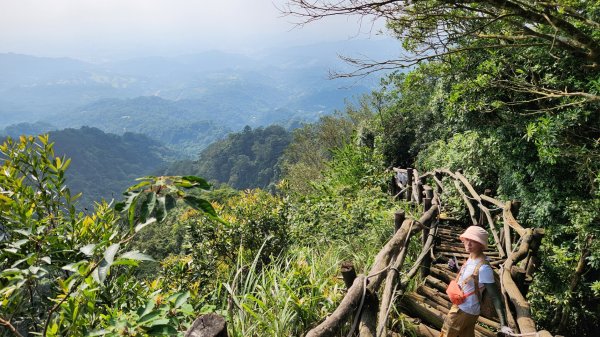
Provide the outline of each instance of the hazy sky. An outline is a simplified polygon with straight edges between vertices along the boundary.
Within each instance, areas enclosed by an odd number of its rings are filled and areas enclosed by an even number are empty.
[[[369,20],[360,22],[358,17],[338,17],[314,23],[298,28],[292,23],[296,18],[282,17],[276,7],[285,4],[286,0],[0,0],[0,52],[12,52],[43,56],[66,56],[90,59],[116,58],[146,55],[176,55],[215,49],[237,52],[251,52],[278,45],[299,45],[317,42],[350,39],[377,38],[377,31],[383,24],[378,22],[375,28]]]

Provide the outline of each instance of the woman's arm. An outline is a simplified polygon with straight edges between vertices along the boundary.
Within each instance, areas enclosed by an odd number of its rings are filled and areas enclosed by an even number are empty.
[[[488,294],[491,298],[495,309],[500,321],[500,326],[507,326],[506,321],[506,314],[504,306],[502,302],[500,293],[495,283],[485,283],[485,288]]]

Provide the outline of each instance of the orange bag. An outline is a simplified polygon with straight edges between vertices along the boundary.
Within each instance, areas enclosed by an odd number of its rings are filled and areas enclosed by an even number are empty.
[[[458,284],[456,280],[452,280],[448,286],[447,290],[446,288],[446,293],[447,293],[452,303],[456,305],[462,304],[465,300],[467,296],[466,296]]]
[[[459,278],[465,265],[464,263],[457,275],[455,280],[451,280],[446,290],[446,294],[447,293],[452,303],[456,305],[462,304],[468,296],[473,295],[477,291],[478,285],[477,279],[474,279],[475,285],[475,290],[469,293],[465,294],[464,293],[461,287],[458,283]],[[464,280],[463,279],[463,284],[469,280],[469,278],[478,277],[478,273],[480,266],[485,262],[479,262],[475,268],[475,273],[471,275]]]

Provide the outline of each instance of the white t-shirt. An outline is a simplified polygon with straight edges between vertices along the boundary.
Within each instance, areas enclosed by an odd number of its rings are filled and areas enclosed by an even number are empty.
[[[470,276],[474,273],[474,269],[481,260],[482,259],[473,260],[469,258],[464,266],[458,282],[461,286],[464,293],[467,294],[474,290],[474,284],[473,280]],[[464,312],[474,315],[480,315],[480,305],[477,294],[473,293],[472,295],[468,296],[464,302],[457,306]],[[479,270],[479,287],[480,295],[483,291],[484,285],[486,283],[494,283],[493,271],[489,265],[484,263],[481,266]],[[470,278],[463,286],[463,280],[468,277]]]

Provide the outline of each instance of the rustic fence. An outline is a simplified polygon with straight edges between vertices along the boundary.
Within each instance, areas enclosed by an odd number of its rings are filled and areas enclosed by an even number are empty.
[[[387,326],[390,310],[398,297],[402,297],[408,283],[419,272],[424,279],[430,273],[432,261],[436,258],[434,248],[436,243],[440,212],[443,208],[442,197],[448,187],[444,185],[444,180],[451,183],[464,202],[470,218],[470,225],[486,226],[492,234],[494,246],[500,259],[493,263],[499,268],[501,287],[509,326],[522,335],[551,336],[547,331],[537,331],[525,295],[539,261],[536,254],[544,233],[542,229],[523,228],[515,218],[520,203],[512,201],[501,201],[491,197],[489,189],[479,195],[460,171],[438,170],[420,175],[417,170],[394,168],[394,176],[391,182],[392,192],[396,198],[423,205],[423,212],[419,219],[407,219],[402,210],[395,214],[395,233],[376,256],[368,275],[356,275],[351,265],[347,263],[342,266],[342,274],[348,290],[340,304],[326,319],[307,333],[306,337],[336,336],[344,326],[351,324],[349,335],[357,332],[360,337],[388,336]],[[408,249],[408,242],[421,231],[422,250],[408,271],[401,273]],[[435,330],[423,324],[417,324],[418,335],[431,335]],[[482,317],[483,323],[496,328],[497,323]],[[439,310],[436,319],[440,321]]]

